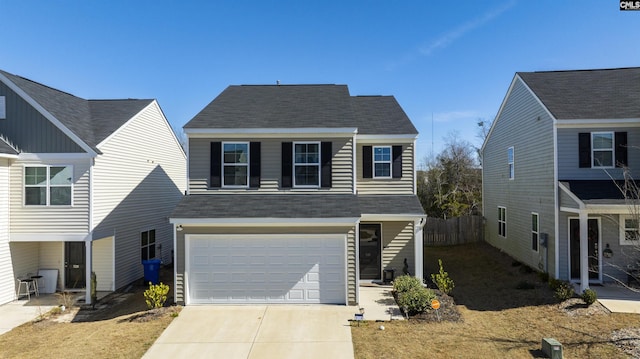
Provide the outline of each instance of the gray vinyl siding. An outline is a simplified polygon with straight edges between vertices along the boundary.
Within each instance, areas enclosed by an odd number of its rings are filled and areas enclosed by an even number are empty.
[[[84,152],[80,147],[40,113],[3,83],[0,82],[0,96],[5,96],[6,106],[6,119],[0,121],[0,131],[5,137],[10,138],[13,144],[23,152],[30,153],[65,153]]]
[[[213,139],[191,138],[189,142],[189,188],[191,194],[223,192],[228,193],[242,193],[293,192],[297,193],[308,192],[353,193],[353,174],[352,170],[353,146],[352,138],[308,139],[298,140],[303,142],[324,141],[331,141],[333,154],[332,163],[332,187],[328,189],[302,189],[290,188],[284,189],[280,188],[281,176],[281,164],[282,142],[293,142],[297,140],[289,138],[267,139],[253,139],[249,138],[239,139]],[[261,174],[260,187],[256,189],[209,188],[210,166],[210,142],[226,142],[261,142]]]
[[[114,284],[117,289],[143,276],[140,243],[141,232],[155,229],[156,246],[162,244],[162,251],[156,249],[156,256],[166,262],[170,261],[171,250],[173,246],[173,230],[167,219],[175,206],[180,201],[186,188],[186,161],[184,153],[175,139],[158,106],[153,102],[98,147],[103,154],[96,158],[93,173],[94,198],[93,203],[93,239],[111,236],[115,237],[115,275]]]
[[[414,224],[411,220],[410,222],[382,222],[382,269],[395,269],[395,276],[402,275],[402,271],[404,266],[404,260],[406,257],[412,276],[415,268],[415,257]]]
[[[577,209],[579,208],[579,204],[564,191],[559,188],[558,190],[560,195],[560,202],[559,202],[561,207],[565,207],[570,208]]]
[[[640,127],[601,127],[597,128],[559,128],[557,132],[558,136],[558,176],[559,180],[596,180],[623,179],[622,168],[599,169],[597,168],[579,168],[579,158],[578,141],[579,133],[602,132],[627,132],[627,142],[629,147],[627,151],[628,159],[628,166],[631,168],[640,168],[640,150],[637,145],[640,144]]]
[[[355,227],[303,227],[297,228],[285,227],[228,227],[224,228],[218,227],[185,227],[183,231],[176,232],[176,261],[175,265],[176,271],[176,303],[184,305],[185,275],[185,234],[293,234],[343,234],[347,235],[346,272],[347,270],[347,300],[349,305],[356,304],[356,287],[355,234]]]
[[[10,209],[11,213],[10,224],[11,234],[25,234],[29,233],[46,234],[89,234],[89,182],[90,172],[89,168],[90,158],[82,159],[63,159],[40,161],[15,160],[10,167]],[[24,166],[38,166],[45,165],[73,166],[72,206],[24,206]],[[34,238],[35,241],[43,238]]]
[[[369,178],[363,178],[363,161],[362,150],[363,146],[376,146],[377,144],[366,143],[366,144],[358,143],[356,151],[357,165],[356,163],[357,183],[357,194],[414,194],[414,171],[415,167],[414,160],[414,151],[413,144],[402,144],[402,178],[383,179]],[[379,144],[382,146],[386,146],[390,144]]]
[[[17,277],[24,277],[28,273],[33,273],[37,272],[39,264],[39,244],[36,242],[11,242],[9,245],[11,255],[13,274]],[[11,287],[15,293],[18,285],[14,277]]]
[[[555,211],[553,160],[554,156],[553,129],[553,121],[522,83],[517,79],[485,144],[483,155],[483,207],[486,220],[486,240],[494,246],[502,249],[510,255],[532,267],[539,268],[540,264],[544,267],[545,256],[549,258],[546,269],[550,273],[554,274],[554,223]],[[537,253],[531,249],[531,212],[539,213],[539,232],[548,234],[548,256],[542,247]],[[506,207],[506,239],[498,235],[498,206]],[[510,181],[507,157],[507,148],[514,146],[514,156],[515,178]]]
[[[15,293],[15,277],[13,272],[11,254],[9,244],[9,234],[8,230],[9,226],[9,160],[0,158],[0,305],[12,301]]]

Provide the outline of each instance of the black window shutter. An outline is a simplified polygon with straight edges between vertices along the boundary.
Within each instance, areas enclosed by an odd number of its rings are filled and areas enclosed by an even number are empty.
[[[373,171],[372,150],[372,146],[363,146],[363,153],[362,151],[363,159],[363,178],[372,178],[373,176]]]
[[[591,168],[591,133],[579,133],[579,168]]]
[[[332,142],[321,142],[321,187],[326,188],[332,187]]]
[[[616,167],[622,167],[627,166],[628,161],[627,156],[627,132],[615,132],[615,163]]]
[[[293,146],[292,142],[282,142],[282,170],[281,177],[282,175],[281,186],[284,188],[292,188],[292,183],[293,160],[293,156],[292,149],[293,151]]]
[[[392,167],[392,178],[401,178],[402,176],[402,147],[403,146],[399,145],[397,146],[393,146],[392,149],[392,160],[393,158]]]
[[[217,188],[221,187],[221,181],[222,183],[221,174],[221,142],[211,142],[210,159],[210,187]]]
[[[250,142],[249,150],[250,154],[250,162],[249,167],[250,173],[249,186],[252,188],[256,188],[260,187],[261,169],[261,142]]]

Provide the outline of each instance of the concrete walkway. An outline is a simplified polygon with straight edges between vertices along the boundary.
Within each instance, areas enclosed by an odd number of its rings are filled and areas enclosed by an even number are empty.
[[[259,358],[317,358],[354,359],[350,325],[348,320],[352,318],[355,307],[332,305],[270,305],[230,306],[187,306],[182,310],[142,358],[228,358],[254,359]]]
[[[359,296],[360,308],[363,308],[364,312],[364,320],[378,321],[405,320],[399,309],[391,292],[392,288],[391,286],[379,286],[374,285],[370,286],[360,286]]]
[[[640,314],[640,293],[618,285],[606,285],[604,286],[593,286],[590,288],[596,291],[599,302],[611,312],[624,313],[633,313]]]
[[[14,328],[28,322],[35,320],[40,316],[48,312],[52,309],[57,306],[57,299],[52,295],[41,295],[37,297],[33,294],[30,301],[26,299],[17,300],[0,306],[0,335],[10,331]]]

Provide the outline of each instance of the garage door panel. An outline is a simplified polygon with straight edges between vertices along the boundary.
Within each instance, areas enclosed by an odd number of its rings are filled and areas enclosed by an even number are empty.
[[[189,304],[206,303],[345,303],[345,236],[312,237],[272,236],[223,237],[217,236],[195,236],[187,240],[189,259],[187,271],[189,298]]]

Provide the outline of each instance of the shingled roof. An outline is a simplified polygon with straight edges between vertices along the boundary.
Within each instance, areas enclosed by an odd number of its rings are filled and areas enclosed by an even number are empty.
[[[89,146],[98,152],[97,145],[154,100],[149,99],[97,100],[87,100],[16,75],[0,70],[0,73],[12,82],[46,110]]]
[[[417,134],[417,131],[393,96],[381,96],[351,97],[347,85],[233,85],[228,87],[183,127],[187,129],[271,128],[357,128],[359,134]]]
[[[536,95],[557,120],[570,119],[640,119],[640,67],[634,68],[627,68],[592,70],[537,72],[518,72],[517,74]]]

